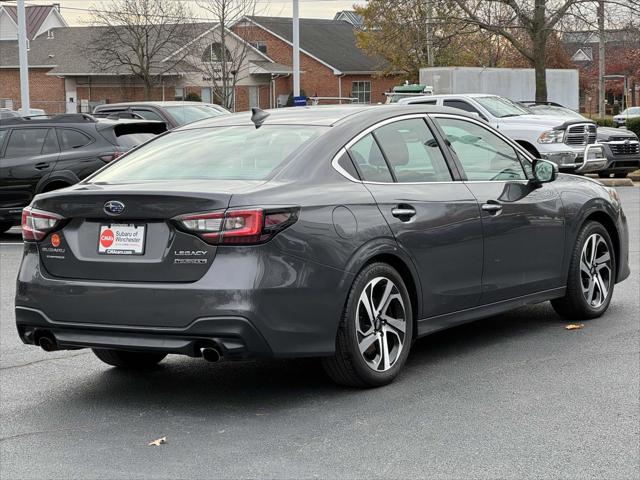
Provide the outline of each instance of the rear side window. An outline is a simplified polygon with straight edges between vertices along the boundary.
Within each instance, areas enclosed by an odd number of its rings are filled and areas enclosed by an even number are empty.
[[[452,178],[445,159],[437,142],[423,119],[408,119],[395,122],[381,127],[375,130],[375,135],[393,171],[398,182],[430,182],[451,181]]]
[[[144,109],[133,109],[133,113],[134,113],[147,120],[161,121],[165,120],[158,114],[153,111]]]
[[[362,179],[366,181],[385,182],[393,182],[393,178],[389,170],[384,157],[379,147],[372,134],[368,134],[353,145],[349,150],[349,154],[358,167],[361,174]]]
[[[443,106],[448,107],[454,108],[469,112],[475,113],[479,113],[478,110],[468,103],[468,102],[460,100],[443,100]]]
[[[28,129],[13,129],[9,138],[5,153],[5,157],[10,158],[40,155],[49,129],[45,128],[30,128]]]
[[[56,128],[57,132],[61,150],[64,151],[75,149],[82,147],[90,143],[92,139],[86,135],[76,130],[68,129],[64,129]]]
[[[253,125],[193,129],[175,131],[159,137],[122,158],[92,178],[93,182],[118,182],[191,179],[240,179],[257,180],[266,178],[291,154],[326,131],[330,127],[310,126],[264,125],[257,130]]]

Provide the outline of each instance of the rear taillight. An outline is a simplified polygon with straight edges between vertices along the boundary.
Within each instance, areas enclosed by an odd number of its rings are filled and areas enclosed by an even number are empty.
[[[22,210],[22,236],[25,241],[41,241],[46,235],[57,227],[63,219],[63,217],[54,213],[44,211],[27,207]]]
[[[125,153],[116,150],[115,152],[104,154],[99,156],[100,159],[106,163],[108,163],[114,160]]]
[[[299,208],[272,209],[253,208],[249,209],[234,209],[223,212],[212,212],[181,215],[173,219],[181,230],[196,234],[208,243],[231,245],[264,243],[276,234],[297,221]]]

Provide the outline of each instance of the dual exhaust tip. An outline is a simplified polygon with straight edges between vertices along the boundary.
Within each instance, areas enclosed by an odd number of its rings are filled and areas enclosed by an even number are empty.
[[[200,349],[201,355],[205,361],[213,363],[220,361],[222,357],[218,349],[213,347],[204,347]]]

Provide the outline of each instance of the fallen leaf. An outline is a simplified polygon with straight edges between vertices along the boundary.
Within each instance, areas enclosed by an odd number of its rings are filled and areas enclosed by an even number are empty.
[[[567,330],[575,330],[582,329],[584,326],[584,324],[569,324],[565,326],[566,331]]]
[[[167,436],[160,438],[149,443],[148,446],[159,446],[168,442],[166,437]]]

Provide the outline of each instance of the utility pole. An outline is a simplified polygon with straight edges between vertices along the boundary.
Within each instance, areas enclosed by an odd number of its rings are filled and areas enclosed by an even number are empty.
[[[598,87],[598,111],[599,117],[605,117],[605,13],[604,0],[598,0],[597,12],[598,22],[598,38],[599,42],[598,49],[598,76],[599,80]]]
[[[23,115],[28,115],[30,107],[29,100],[29,87],[28,68],[27,45],[27,33],[25,5],[25,0],[17,0],[18,32],[19,61],[20,73],[21,108],[21,110]]]
[[[300,96],[300,66],[299,43],[299,0],[293,0],[293,72],[293,96],[296,97]]]

